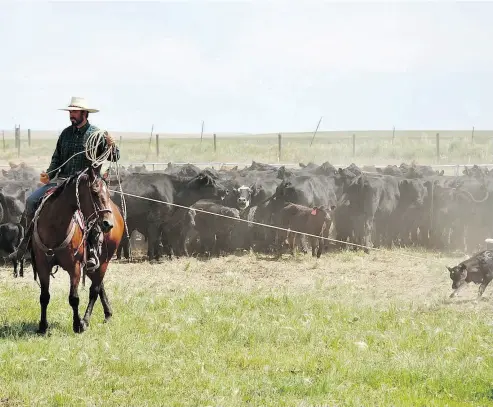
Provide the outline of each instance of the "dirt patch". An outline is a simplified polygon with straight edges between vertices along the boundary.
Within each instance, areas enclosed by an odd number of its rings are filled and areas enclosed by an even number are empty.
[[[368,255],[349,251],[325,254],[318,260],[302,254],[294,258],[288,255],[278,259],[248,253],[242,256],[230,256],[205,260],[187,258],[152,264],[146,262],[130,263],[113,261],[106,278],[108,290],[117,285],[134,292],[144,290],[154,293],[198,291],[270,292],[305,293],[331,297],[344,302],[373,305],[387,305],[391,303],[408,303],[416,305],[450,305],[465,308],[486,306],[490,301],[490,292],[493,288],[488,286],[483,301],[473,304],[478,287],[473,285],[464,290],[458,298],[451,300],[447,299],[451,292],[451,281],[445,266],[457,264],[464,257],[444,256],[438,253],[406,250],[372,252]],[[13,283],[33,285],[30,267],[24,279],[13,279],[11,269],[2,268],[0,280],[9,280]],[[68,288],[68,276],[61,269],[52,281],[52,287]]]

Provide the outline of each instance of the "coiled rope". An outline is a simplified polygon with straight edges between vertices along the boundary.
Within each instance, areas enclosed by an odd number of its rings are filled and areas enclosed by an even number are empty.
[[[90,134],[87,140],[85,148],[86,158],[92,162],[92,166],[95,168],[102,165],[104,163],[113,155],[113,148],[109,148],[105,149],[99,156],[98,151],[100,144],[104,142],[105,136],[107,136],[108,132],[104,130],[97,130]]]

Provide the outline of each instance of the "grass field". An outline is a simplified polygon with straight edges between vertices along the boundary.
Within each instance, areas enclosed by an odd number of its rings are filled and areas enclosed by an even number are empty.
[[[97,302],[89,330],[80,336],[72,333],[67,274],[61,269],[51,283],[51,302],[48,309],[49,334],[41,338],[34,333],[39,319],[39,290],[29,270],[25,279],[13,279],[10,268],[0,268],[0,407],[32,405],[61,406],[439,406],[493,406],[493,310],[491,304],[491,286],[487,289],[483,300],[474,303],[477,287],[467,287],[458,299],[448,300],[452,285],[445,266],[455,264],[464,259],[452,255],[412,250],[374,251],[367,255],[350,251],[325,254],[319,261],[307,256],[277,260],[252,254],[208,260],[184,259],[160,264],[112,262],[105,282],[114,313],[113,320],[104,325],[101,303]],[[284,137],[282,162],[330,161],[335,164],[382,164],[406,162],[433,163],[436,149],[434,136],[392,140],[388,137],[362,137],[352,158],[352,136],[337,142],[322,133],[309,148],[310,135]],[[243,136],[218,138],[216,155],[210,137],[201,142],[195,138],[162,138],[159,157],[145,138],[122,138],[122,158],[123,162],[154,161],[202,161],[277,162],[277,135],[249,137]],[[472,143],[461,135],[453,134],[441,141],[442,163],[490,162],[491,137],[479,134]],[[19,159],[10,139],[4,152],[0,147],[0,165],[22,161],[44,170],[48,165],[56,138],[34,139],[30,149],[23,142]],[[89,287],[81,290],[81,314],[86,308]]]
[[[421,251],[400,251],[363,253],[345,252],[325,254],[319,261],[302,255],[294,259],[287,256],[279,261],[251,254],[204,261],[187,259],[157,264],[111,264],[106,285],[115,316],[105,325],[100,301],[96,305],[89,330],[81,335],[72,334],[71,311],[68,302],[68,277],[63,270],[59,271],[51,286],[52,299],[48,309],[49,333],[45,338],[34,335],[39,317],[39,289],[29,272],[25,279],[13,279],[8,268],[0,270],[0,406],[34,405],[113,406],[315,406],[485,406],[493,404],[493,345],[491,287],[487,288],[484,300],[474,304],[477,287],[468,287],[458,299],[449,300],[451,285],[445,265],[456,264],[460,258]],[[80,292],[82,308],[87,304],[87,287]]]
[[[353,156],[353,140],[351,132],[322,132],[318,134],[310,148],[312,133],[283,133],[281,157],[278,162],[278,134],[252,135],[218,135],[216,153],[214,149],[212,135],[207,133],[201,143],[197,135],[161,135],[159,153],[157,155],[155,138],[149,143],[149,135],[143,134],[114,132],[115,139],[121,146],[122,163],[137,162],[230,162],[251,163],[252,160],[271,163],[323,162],[328,161],[334,164],[346,165],[354,162],[359,165],[374,164],[397,164],[414,161],[421,164],[475,164],[492,162],[493,148],[493,132],[486,131],[476,132],[473,142],[470,132],[442,131],[439,146],[440,159],[437,161],[436,131],[399,132],[393,141],[391,132],[355,132],[355,150]],[[0,161],[9,161],[30,160],[41,169],[47,166],[56,143],[56,133],[33,133],[31,147],[28,147],[26,135],[22,135],[21,153],[19,158],[12,138],[7,134],[5,151],[0,145]]]

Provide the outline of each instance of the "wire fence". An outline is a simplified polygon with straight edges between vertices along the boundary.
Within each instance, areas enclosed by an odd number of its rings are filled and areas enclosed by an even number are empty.
[[[122,152],[122,160],[128,163],[151,163],[156,170],[163,162],[212,163],[231,164],[235,165],[255,161],[290,165],[301,162],[354,162],[361,165],[379,162],[391,163],[416,161],[422,164],[447,165],[457,165],[490,164],[493,160],[493,130],[478,130],[474,129],[468,130],[406,130],[356,131],[287,132],[264,134],[218,134],[214,133],[198,134],[152,134],[111,132]],[[34,156],[43,157],[51,156],[59,133],[36,131],[16,125],[13,130],[1,130],[0,159],[29,159]]]

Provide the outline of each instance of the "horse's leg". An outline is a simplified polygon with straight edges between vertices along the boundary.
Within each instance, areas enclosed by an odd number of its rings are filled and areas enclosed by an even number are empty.
[[[90,276],[92,282],[89,293],[89,300],[84,317],[84,322],[88,327],[93,310],[93,308],[101,291],[102,282],[107,265],[105,262],[99,269]],[[106,308],[105,310],[105,316],[106,314]],[[104,308],[104,302],[103,305]]]
[[[100,287],[99,296],[103,307],[105,318],[105,322],[108,322],[109,320],[112,316],[113,315],[111,306],[106,293],[104,285],[104,284],[103,280],[100,285]]]
[[[40,298],[41,316],[37,333],[41,334],[45,334],[48,326],[47,319],[47,307],[50,301],[49,284],[50,286],[50,269],[48,265],[44,265],[40,267],[37,266],[36,269],[38,274],[41,291]],[[33,257],[33,263],[35,260]]]
[[[80,262],[75,262],[73,273],[70,273],[70,284],[69,303],[73,310],[73,331],[76,333],[82,333],[86,328],[85,324],[81,320],[79,312],[79,297],[78,288],[80,281],[81,273]]]

